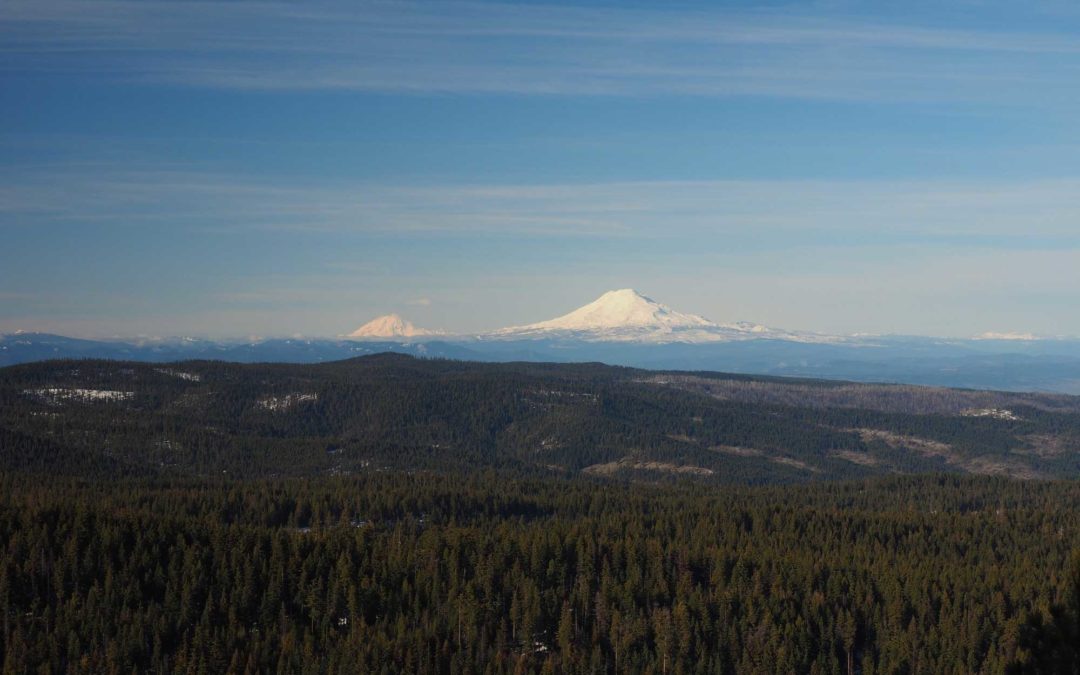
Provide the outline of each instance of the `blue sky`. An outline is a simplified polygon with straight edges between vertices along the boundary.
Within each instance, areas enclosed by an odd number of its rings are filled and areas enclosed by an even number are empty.
[[[150,334],[240,335],[340,335],[378,314],[396,310],[422,326],[468,332],[539,320],[568,311],[611,288],[634,287],[674,307],[721,321],[748,320],[794,329],[968,335],[990,330],[1080,335],[1080,10],[1071,3],[961,2],[641,3],[194,2],[149,0],[8,0],[0,6],[0,332],[22,329],[91,336]]]

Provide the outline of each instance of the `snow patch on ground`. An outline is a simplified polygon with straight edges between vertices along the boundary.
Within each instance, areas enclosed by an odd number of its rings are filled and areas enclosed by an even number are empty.
[[[624,458],[617,461],[587,466],[582,471],[587,474],[609,476],[623,470],[653,471],[658,472],[703,476],[712,475],[714,471],[704,467],[688,465],[678,465],[671,463],[655,461],[635,461],[628,458]]]
[[[175,377],[184,380],[194,382],[200,382],[202,378],[199,374],[169,369],[160,369],[154,369],[159,373]]]
[[[986,417],[1003,420],[1012,421],[1019,421],[1021,418],[1013,412],[1007,409],[995,408],[983,408],[981,409],[970,409],[962,411],[960,415],[964,417]]]
[[[318,400],[318,393],[291,393],[284,396],[270,397],[266,397],[257,401],[256,404],[259,408],[276,412],[283,412],[297,407],[302,404],[314,402]]]
[[[63,388],[54,387],[25,390],[25,394],[53,404],[57,404],[68,401],[87,402],[107,401],[114,402],[128,400],[134,398],[134,392],[110,390],[105,390],[74,388]]]

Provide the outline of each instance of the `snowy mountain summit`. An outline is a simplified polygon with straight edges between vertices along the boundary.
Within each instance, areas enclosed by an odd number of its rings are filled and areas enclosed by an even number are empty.
[[[409,321],[396,314],[388,314],[372,320],[346,336],[350,338],[368,339],[411,338],[438,335],[438,332],[418,328]]]
[[[520,327],[524,330],[597,330],[635,328],[662,329],[679,329],[717,325],[700,316],[678,312],[643,295],[632,289],[622,289],[607,292],[594,301],[572,312],[557,318]]]
[[[622,289],[606,292],[594,301],[567,314],[550,320],[526,325],[502,329],[485,337],[499,339],[530,339],[553,338],[570,340],[657,343],[685,342],[689,343],[718,342],[766,338],[803,341],[822,341],[828,337],[774,330],[757,324],[746,323],[720,324],[698,315],[679,312],[632,289]]]
[[[613,342],[643,344],[696,343],[730,342],[752,340],[777,340],[812,343],[849,342],[848,338],[776,329],[750,322],[718,323],[699,315],[679,312],[632,289],[607,291],[595,300],[569,313],[546,321],[505,328],[484,334],[455,336],[460,341],[487,341],[546,340],[565,344],[576,342]],[[447,336],[446,332],[421,329],[396,314],[388,314],[374,319],[346,336],[351,339],[411,342],[434,336]]]

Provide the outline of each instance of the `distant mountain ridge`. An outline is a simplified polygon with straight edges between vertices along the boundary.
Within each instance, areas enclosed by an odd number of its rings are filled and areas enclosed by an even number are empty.
[[[791,342],[807,344],[846,344],[870,346],[898,337],[863,333],[840,335],[776,328],[748,321],[717,322],[700,315],[678,311],[631,288],[606,291],[593,301],[563,315],[551,319],[484,332],[456,334],[445,331],[417,327],[413,322],[395,312],[377,317],[338,339],[405,342],[448,341],[463,344],[499,341],[527,341],[550,340],[578,342],[635,344],[702,344],[758,340]],[[1002,332],[988,331],[972,337],[971,341],[998,343],[1039,342],[1045,339],[1029,332]],[[161,338],[136,342],[170,342]],[[262,342],[253,338],[250,342]]]
[[[1080,339],[1042,339],[1026,333],[988,333],[969,339],[863,334],[842,336],[784,330],[749,322],[721,323],[696,314],[682,313],[629,288],[607,292],[592,302],[554,319],[472,335],[452,335],[419,327],[396,313],[376,318],[346,336],[335,338],[252,338],[220,341],[192,338],[136,338],[129,340],[88,340],[38,333],[0,334],[0,366],[59,358],[99,358],[162,362],[184,360],[308,363],[334,361],[370,354],[390,352],[417,356],[495,362],[520,361],[580,362],[593,361],[633,367],[690,370],[717,370],[756,374],[1021,391],[1049,391],[1080,394]]]

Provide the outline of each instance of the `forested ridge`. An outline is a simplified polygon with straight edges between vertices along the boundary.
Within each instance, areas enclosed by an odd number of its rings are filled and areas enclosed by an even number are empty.
[[[0,369],[0,468],[80,476],[165,476],[225,474],[234,477],[347,474],[399,469],[464,470],[486,467],[544,476],[603,475],[650,480],[691,480],[727,484],[788,483],[906,473],[947,472],[1037,478],[1080,476],[1080,398],[1059,395],[1002,393],[780,379],[706,373],[660,373],[592,364],[489,364],[421,359],[387,354],[330,364],[306,365],[194,362],[151,364],[102,361],[52,361]]]
[[[102,361],[59,361],[0,369],[0,659],[5,673],[402,673],[1078,673],[1080,617],[1080,481],[1036,479],[1077,476],[1080,405],[1074,397],[787,380],[707,373],[661,373],[587,364],[484,364],[379,356],[326,365],[142,364]]]

